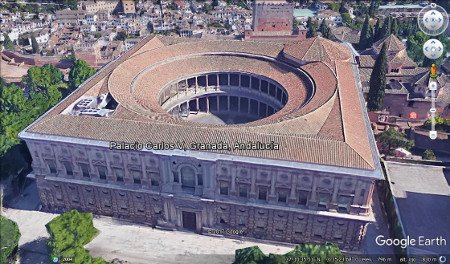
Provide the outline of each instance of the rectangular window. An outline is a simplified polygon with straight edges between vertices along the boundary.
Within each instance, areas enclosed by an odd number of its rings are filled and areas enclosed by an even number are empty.
[[[243,197],[247,198],[248,196],[248,186],[246,185],[243,185],[239,186],[239,197]]]
[[[100,180],[101,179],[106,180],[107,174],[107,167],[105,166],[97,166],[97,168]]]
[[[258,191],[258,198],[259,200],[263,200],[266,201],[267,199],[267,193],[268,189],[265,187],[260,187]]]
[[[321,208],[326,209],[331,199],[331,194],[327,193],[319,193],[319,205],[318,203],[319,208]]]
[[[80,163],[79,165],[81,169],[82,175],[84,177],[85,177],[89,178],[90,176],[89,169],[89,165],[84,163]]]
[[[300,191],[299,194],[299,205],[304,205],[306,206],[308,201],[309,193],[308,191]]]
[[[198,185],[201,186],[203,185],[203,175],[200,174],[197,176],[198,180],[197,178],[198,181]]]
[[[65,168],[66,172],[67,175],[72,176],[73,174],[72,164],[71,163],[67,161],[63,161],[62,163]]]
[[[51,160],[47,160],[46,162],[47,162],[48,167],[51,174],[55,174],[57,173],[55,161]]]
[[[173,172],[174,181],[175,183],[179,183],[179,177],[178,172]]]
[[[283,189],[284,190],[279,190],[278,195],[278,202],[285,203],[287,202],[288,191]]]
[[[228,183],[226,182],[221,182],[220,185],[220,194],[223,195],[228,195]]]
[[[347,212],[348,208],[351,204],[353,200],[353,196],[345,195],[339,195],[338,200],[338,207],[339,211],[346,212]]]
[[[142,174],[141,171],[133,170],[131,170],[131,175],[132,173],[134,183],[137,184],[141,184],[141,178]]]
[[[159,181],[154,179],[151,179],[151,185],[154,186],[159,186]]]
[[[114,171],[114,173],[116,177],[116,181],[119,182],[123,182],[124,180],[124,173],[123,169],[119,168],[115,168]]]

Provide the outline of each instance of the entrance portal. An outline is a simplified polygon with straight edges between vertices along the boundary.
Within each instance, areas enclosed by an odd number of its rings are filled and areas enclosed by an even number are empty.
[[[190,212],[182,211],[182,220],[183,228],[193,231],[196,231],[196,214],[192,212]]]

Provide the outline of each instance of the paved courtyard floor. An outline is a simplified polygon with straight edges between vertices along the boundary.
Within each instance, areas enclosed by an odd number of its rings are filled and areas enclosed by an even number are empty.
[[[96,217],[93,224],[101,233],[86,246],[93,256],[100,256],[110,261],[117,258],[127,263],[205,263],[229,264],[233,262],[235,249],[258,245],[264,253],[285,254],[294,247],[274,245],[207,236],[178,231],[164,231],[145,226],[140,226],[107,217]],[[29,210],[11,209],[3,209],[3,215],[17,222],[22,235],[19,242],[21,260],[20,263],[49,263],[49,254],[46,244],[49,236],[44,225],[58,215]]]
[[[165,231],[135,224],[129,222],[102,216],[94,216],[94,226],[101,232],[86,247],[93,256],[100,256],[109,261],[116,259],[123,261],[122,263],[151,264],[193,263],[204,264],[208,263],[221,264],[231,264],[234,260],[234,253],[236,249],[258,245],[264,253],[284,254],[293,249],[293,246],[281,245],[208,236],[179,231]],[[29,181],[21,196],[10,200],[2,212],[3,215],[17,222],[21,233],[21,237],[19,243],[20,263],[29,264],[49,263],[49,253],[47,245],[49,234],[44,226],[58,214],[40,212],[37,192],[34,181]],[[361,247],[361,254],[393,254],[392,249],[377,247],[374,243],[374,238],[380,234],[388,235],[385,222],[375,194],[373,207],[377,221],[376,223],[369,224],[366,235]]]

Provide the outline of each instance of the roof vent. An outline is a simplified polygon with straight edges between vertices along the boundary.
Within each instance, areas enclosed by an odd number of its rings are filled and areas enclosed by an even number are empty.
[[[81,99],[75,103],[73,107],[66,111],[66,114],[81,116],[107,117],[111,116],[114,111],[117,107],[117,103],[112,96],[108,93],[109,94],[103,94],[99,96],[89,96],[81,97]]]

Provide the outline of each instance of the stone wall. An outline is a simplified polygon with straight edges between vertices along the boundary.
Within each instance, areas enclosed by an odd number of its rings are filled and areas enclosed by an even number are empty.
[[[50,211],[64,211],[74,208],[99,214],[128,219],[153,226],[163,226],[177,228],[186,228],[184,214],[189,212],[194,219],[196,232],[207,232],[211,230],[229,229],[238,230],[240,235],[264,239],[296,243],[301,242],[318,242],[333,241],[350,250],[356,247],[363,234],[367,216],[370,212],[370,204],[373,188],[373,181],[367,178],[339,173],[338,168],[335,173],[302,169],[287,168],[271,164],[264,165],[222,160],[202,160],[187,156],[161,155],[140,151],[113,151],[103,147],[28,140],[27,144],[33,159],[32,167],[36,176],[43,209]]]

